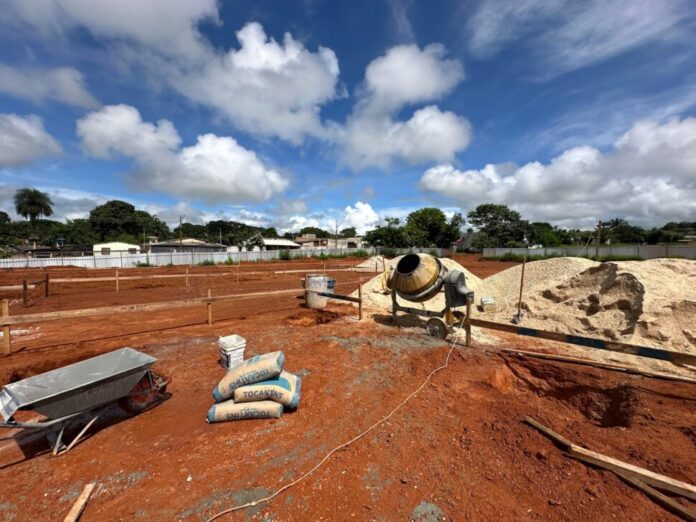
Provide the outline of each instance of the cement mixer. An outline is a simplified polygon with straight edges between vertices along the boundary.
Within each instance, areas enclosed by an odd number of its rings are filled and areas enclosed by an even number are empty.
[[[392,317],[395,321],[399,311],[431,318],[426,322],[426,329],[430,335],[443,339],[449,334],[450,328],[460,321],[463,316],[461,312],[453,310],[458,307],[469,305],[474,302],[474,292],[467,288],[465,274],[458,270],[448,270],[438,258],[428,254],[421,253],[404,255],[399,261],[387,280],[387,286],[391,290],[392,300]],[[441,291],[445,291],[445,308],[439,312],[402,306],[397,301],[397,296],[411,302],[421,303],[429,300],[436,296]]]

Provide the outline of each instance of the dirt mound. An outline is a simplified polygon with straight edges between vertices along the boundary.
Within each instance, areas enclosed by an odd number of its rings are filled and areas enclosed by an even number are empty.
[[[556,331],[597,337],[643,345],[655,345],[690,353],[696,353],[696,325],[693,319],[696,315],[696,261],[657,259],[639,262],[611,262],[591,267],[562,282],[556,281],[528,290],[522,306],[526,311],[525,326]],[[511,306],[497,314],[501,317],[509,316],[513,311]]]

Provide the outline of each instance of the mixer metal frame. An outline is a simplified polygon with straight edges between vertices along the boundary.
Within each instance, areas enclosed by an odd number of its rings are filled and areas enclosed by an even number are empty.
[[[441,312],[414,308],[401,305],[397,302],[397,295],[396,290],[392,288],[391,292],[392,304],[392,319],[395,323],[397,319],[397,311],[430,318],[427,322],[425,327],[429,334],[437,338],[445,339],[449,333],[449,329],[460,321],[463,315],[462,312],[456,311],[450,306],[446,306]],[[462,315],[457,318],[456,312]]]

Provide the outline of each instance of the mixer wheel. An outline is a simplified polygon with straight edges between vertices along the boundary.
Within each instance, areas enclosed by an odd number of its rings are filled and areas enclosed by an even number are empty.
[[[444,320],[440,318],[434,317],[429,319],[426,323],[426,330],[429,335],[436,338],[442,339],[446,339],[448,335],[449,331],[448,327]]]

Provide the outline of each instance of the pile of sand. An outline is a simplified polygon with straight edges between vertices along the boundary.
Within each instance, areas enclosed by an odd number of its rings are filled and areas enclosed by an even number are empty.
[[[386,259],[381,255],[376,255],[368,258],[353,267],[359,271],[374,271],[372,272],[382,271],[389,266],[390,260]]]
[[[560,257],[544,260],[540,260],[527,263],[525,267],[523,291],[523,297],[537,291],[541,288],[546,288],[567,280],[588,268],[600,265],[597,262],[582,258],[568,257]],[[522,265],[517,265],[486,278],[481,293],[477,293],[477,299],[486,295],[494,297],[498,310],[505,310],[511,306],[516,307],[519,300],[519,294],[522,271]]]
[[[609,262],[590,267],[565,280],[558,280],[533,288],[523,300],[524,326],[554,331],[602,338],[641,345],[662,347],[687,353],[696,353],[696,260],[656,259],[645,261]],[[508,306],[497,312],[495,320],[509,320],[514,312],[514,306]]]

